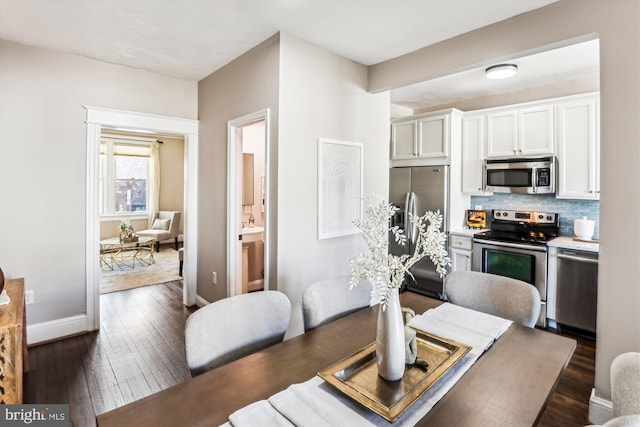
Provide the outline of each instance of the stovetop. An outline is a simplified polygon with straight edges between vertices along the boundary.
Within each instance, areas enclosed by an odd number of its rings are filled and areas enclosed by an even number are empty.
[[[559,215],[556,213],[551,213],[526,211],[493,210],[491,216],[492,220],[489,231],[481,232],[474,234],[474,239],[482,239],[500,242],[515,243],[521,243],[535,245],[546,245],[546,242],[558,236],[559,234]]]

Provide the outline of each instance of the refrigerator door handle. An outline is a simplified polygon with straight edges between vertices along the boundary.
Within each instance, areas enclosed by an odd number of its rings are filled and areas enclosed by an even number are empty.
[[[408,213],[410,212],[411,195],[411,191],[406,193],[404,208],[403,219],[403,225],[406,239],[410,241],[411,232],[410,225],[410,221]]]
[[[407,229],[410,230],[410,237],[408,237],[412,245],[415,244],[418,231],[417,227],[414,223],[412,219],[408,217],[407,222],[408,226]],[[409,211],[412,217],[417,217],[416,197],[415,193],[411,191],[410,195],[409,206]]]

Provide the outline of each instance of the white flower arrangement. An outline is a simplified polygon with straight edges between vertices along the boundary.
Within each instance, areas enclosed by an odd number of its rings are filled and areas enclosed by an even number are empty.
[[[379,303],[385,308],[392,289],[401,287],[406,273],[414,277],[409,270],[411,266],[428,255],[442,278],[446,275],[446,267],[451,264],[445,246],[447,235],[440,230],[443,218],[439,211],[435,212],[426,212],[421,218],[409,214],[409,219],[418,232],[414,253],[398,256],[389,253],[388,248],[389,231],[398,243],[402,245],[406,244],[406,237],[403,230],[396,226],[390,227],[390,219],[400,208],[386,202],[379,196],[374,195],[367,198],[365,206],[364,216],[363,220],[355,220],[354,224],[364,239],[369,249],[368,253],[362,253],[350,258],[351,269],[350,290],[362,280],[367,279],[372,284],[371,305]]]

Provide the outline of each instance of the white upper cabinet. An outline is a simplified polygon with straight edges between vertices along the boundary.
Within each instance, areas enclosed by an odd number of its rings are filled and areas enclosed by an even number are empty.
[[[557,133],[558,147],[557,151],[558,165],[558,185],[557,198],[598,200],[600,196],[599,158],[600,152],[598,116],[599,118],[599,103],[597,95],[592,95],[585,97],[559,103],[557,109]]]
[[[417,120],[418,128],[418,135],[417,156],[420,158],[448,158],[450,151],[450,138],[449,134],[450,116],[448,115],[439,115],[431,117],[427,117]]]
[[[554,110],[553,105],[541,105],[522,108],[509,109],[493,112],[487,114],[487,158],[522,156],[531,156],[550,155],[554,154]]]
[[[483,191],[483,166],[486,148],[485,141],[485,114],[465,114],[462,121],[462,192],[467,194],[480,195],[485,194]]]
[[[391,146],[391,155],[392,159],[400,160],[401,159],[415,159],[417,135],[417,123],[414,119],[410,121],[404,122],[392,123]]]
[[[456,110],[443,111],[394,120],[391,125],[391,166],[405,166],[422,165],[449,164],[450,160],[451,134],[451,120],[452,114],[462,114]]]

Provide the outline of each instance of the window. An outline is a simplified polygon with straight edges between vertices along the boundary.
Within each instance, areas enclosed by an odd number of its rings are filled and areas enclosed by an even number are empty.
[[[100,156],[100,215],[121,215],[135,212],[146,213],[148,204],[148,187],[151,150],[149,144],[138,144],[116,140],[105,139],[101,141]]]

